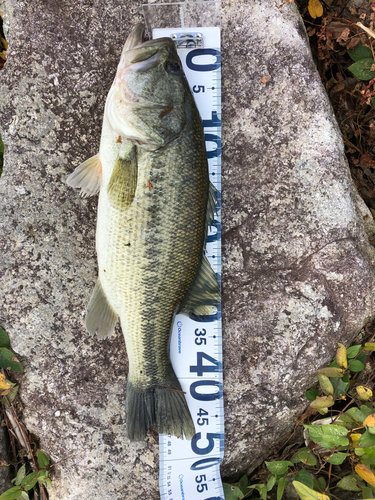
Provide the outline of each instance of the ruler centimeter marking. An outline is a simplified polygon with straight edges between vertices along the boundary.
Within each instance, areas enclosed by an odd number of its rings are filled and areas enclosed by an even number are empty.
[[[176,316],[170,343],[170,353],[171,361],[186,397],[196,428],[196,434],[191,441],[166,435],[159,435],[160,473],[159,480],[161,500],[225,500],[220,475],[220,466],[224,453],[224,422],[223,399],[222,350],[221,307],[217,313],[200,323],[180,314]],[[194,96],[203,122],[208,160],[210,181],[216,187],[219,204],[217,215],[207,238],[206,255],[221,283],[221,219],[220,215],[221,195],[221,77],[220,28],[175,28],[173,29],[153,29],[153,38],[169,36],[173,33],[202,33],[204,40],[204,48],[178,49],[183,68]]]

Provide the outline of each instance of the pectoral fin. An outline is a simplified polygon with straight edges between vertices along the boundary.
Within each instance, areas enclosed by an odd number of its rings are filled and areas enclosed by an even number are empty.
[[[117,314],[110,305],[98,278],[94,290],[87,308],[86,318],[85,322],[87,331],[92,334],[97,334],[100,339],[108,337],[112,334],[118,318]]]
[[[81,188],[81,196],[85,197],[94,195],[99,192],[100,188],[102,168],[102,165],[98,154],[87,160],[76,168],[66,181],[69,186],[76,188]]]
[[[220,301],[220,288],[216,276],[205,255],[203,253],[201,263],[194,282],[180,306],[179,312],[195,319],[200,316],[212,315]]]
[[[136,148],[134,145],[130,150],[126,156],[119,155],[116,161],[108,186],[108,192],[111,205],[116,208],[123,209],[129,206],[132,202],[134,198],[137,184],[137,173],[138,175],[137,164]]]

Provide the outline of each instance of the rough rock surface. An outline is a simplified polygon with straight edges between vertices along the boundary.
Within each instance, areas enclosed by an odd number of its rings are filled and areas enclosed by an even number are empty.
[[[223,1],[223,244],[223,292],[226,423],[226,454],[222,474],[233,477],[255,466],[285,439],[305,404],[301,395],[314,378],[313,371],[332,357],[337,341],[348,343],[373,314],[374,252],[368,242],[362,221],[368,212],[353,190],[337,125],[311,57],[305,30],[293,3],[277,9],[275,0]],[[49,500],[159,499],[157,435],[150,435],[144,443],[130,444],[125,437],[124,407],[127,366],[121,333],[102,343],[84,333],[84,311],[96,278],[95,235],[96,199],[81,199],[63,182],[76,165],[97,151],[105,98],[113,78],[124,40],[132,25],[141,20],[140,2],[117,0],[0,0],[9,45],[8,60],[1,75],[0,98],[1,134],[6,145],[4,173],[0,181],[0,264],[1,286],[0,313],[14,349],[26,368],[21,380],[25,423],[54,462],[71,457],[57,467]]]
[[[313,62],[303,24],[292,3],[277,9],[275,0],[258,0],[246,3],[236,0],[225,7],[223,17],[224,46],[223,69],[223,130],[225,141],[223,147],[223,311],[226,420],[226,457],[222,470],[225,476],[236,476],[247,467],[251,470],[286,438],[306,403],[302,395],[314,379],[314,371],[332,359],[338,342],[350,343],[354,336],[374,313],[374,249],[369,245],[363,222],[372,219],[353,187],[347,166],[340,132],[331,107]]]

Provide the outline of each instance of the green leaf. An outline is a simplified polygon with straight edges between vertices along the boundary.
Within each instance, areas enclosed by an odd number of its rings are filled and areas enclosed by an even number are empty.
[[[313,408],[321,410],[322,409],[326,409],[334,404],[335,400],[334,399],[331,395],[327,396],[323,396],[316,398],[311,404],[310,402],[310,407]]]
[[[350,475],[345,477],[338,482],[336,486],[348,491],[355,491],[353,492],[361,491],[354,476]]]
[[[18,391],[19,387],[18,385],[15,385],[12,389],[7,395],[5,399],[5,395],[2,399],[2,402],[3,404],[8,406],[8,400],[11,404],[14,400]]]
[[[234,483],[240,487],[244,486],[247,487],[248,483],[248,478],[246,474],[244,474],[241,478],[238,483]]]
[[[371,487],[364,487],[362,491],[363,500],[364,499],[372,499],[373,497],[373,491]]]
[[[356,346],[352,346],[347,349],[347,355],[348,359],[352,359],[356,357],[362,349],[362,346],[360,345],[354,345]]]
[[[45,470],[40,470],[38,473],[38,482],[39,480],[41,484],[45,483],[49,477],[49,471]]]
[[[276,483],[276,476],[274,475],[272,475],[269,479],[267,483],[267,491],[273,490],[272,489]]]
[[[350,371],[355,372],[359,372],[363,370],[364,369],[364,365],[358,358],[350,363],[349,367],[348,367]],[[375,77],[375,73],[374,71],[374,75]],[[375,62],[374,63],[375,65]]]
[[[326,482],[324,478],[324,477],[321,476],[314,480],[314,489],[323,493],[326,488]]]
[[[50,462],[47,456],[41,450],[37,450],[37,458],[40,468],[45,468],[49,466]],[[247,477],[245,475],[246,479],[247,480]],[[246,483],[247,486],[247,481]]]
[[[16,486],[14,487],[9,489],[2,494],[0,496],[0,500],[15,500],[20,497],[21,493],[22,493],[21,488],[20,486]]]
[[[12,370],[16,372],[22,372],[23,370],[21,364],[17,359],[13,353],[6,348],[0,348],[0,367],[4,369],[10,368]]]
[[[324,448],[331,449],[338,446],[346,446],[350,443],[347,437],[347,429],[341,426],[333,424],[328,425],[304,425],[304,427],[308,429],[310,438],[313,442],[317,443]]]
[[[3,330],[0,326],[0,347],[9,348],[10,346],[10,342],[9,337],[5,330]]]
[[[302,483],[312,489],[313,489],[313,485],[314,481],[312,475],[304,469],[301,469],[297,475],[295,476],[295,480]]]
[[[253,488],[257,489],[260,495],[261,500],[267,500],[267,489],[266,484],[253,484],[255,485],[250,485],[249,488]],[[227,500],[226,498],[225,500]]]
[[[289,466],[293,466],[293,463],[289,461],[274,461],[272,462],[265,462],[266,465],[269,471],[277,476],[283,476],[287,474],[288,472],[288,468]]]
[[[303,448],[295,453],[292,458],[291,460],[294,464],[295,463],[301,462],[307,465],[314,466],[316,465],[317,461],[316,457],[310,452],[308,448]],[[297,460],[294,459],[295,456]]]
[[[339,378],[333,378],[333,377],[330,379],[333,386],[335,392],[334,393],[336,398],[343,396],[347,391],[349,387],[349,383],[348,380],[344,380],[347,378],[348,374],[345,374],[341,379]]]
[[[364,414],[366,418],[374,412],[374,410],[371,403],[365,403],[361,405],[360,406],[360,411]]]
[[[343,371],[341,368],[335,367],[328,367],[324,368],[317,370],[318,374],[322,374],[327,376],[328,377],[342,377],[343,375]]]
[[[363,463],[365,465],[375,465],[375,455],[373,456],[366,454],[364,454],[361,458],[361,463]]]
[[[289,482],[289,480],[284,476],[278,480],[277,495],[277,500],[281,500],[285,489]]]
[[[335,465],[341,465],[345,460],[348,455],[347,453],[335,453],[334,455],[330,457],[327,461]]]
[[[301,499],[302,500],[329,500],[329,497],[324,494],[320,492],[316,492],[316,491],[297,481],[293,481],[293,483],[292,483],[295,488]]]
[[[361,42],[359,42],[355,47],[353,50],[348,49],[347,51],[352,60],[357,61],[364,59],[372,58],[373,57],[371,49],[369,47],[363,46]],[[352,346],[355,347],[362,347],[360,346]]]
[[[368,430],[366,430],[359,440],[358,445],[359,443],[359,447],[364,448],[368,448],[374,446],[375,446],[375,435],[370,433]]]
[[[29,474],[25,477],[21,483],[21,485],[25,491],[27,491],[31,489],[36,485],[39,480],[43,483],[46,479],[48,476],[48,471],[42,470],[40,471],[35,471]]]
[[[316,388],[312,388],[305,392],[305,397],[310,401],[314,401],[319,394],[319,392]]]
[[[360,361],[364,364],[366,359],[366,352],[362,352],[356,359]]]
[[[363,423],[366,417],[357,407],[352,407],[345,412],[345,414],[352,418],[356,422],[359,424],[359,423]]]
[[[241,490],[244,495],[247,493],[248,493],[248,486],[247,488],[248,483],[248,479],[245,473],[238,482],[232,484],[232,486],[236,486]]]
[[[327,395],[331,394],[331,396],[334,392],[334,389],[331,380],[325,375],[323,375],[319,373],[318,376],[319,384],[320,386],[322,391]]]
[[[363,423],[367,417],[373,413],[373,407],[369,403],[367,404],[363,404],[359,407],[361,408],[353,407],[346,411],[346,414],[353,418],[356,422],[361,423]]]
[[[226,483],[223,483],[223,488],[224,492],[225,500],[235,500],[242,499],[244,495],[243,494],[241,490],[236,486],[231,485]]]
[[[11,481],[17,486],[19,486],[26,475],[26,466],[25,464],[18,470],[16,478],[15,478]]]
[[[375,77],[375,73],[374,71],[370,71],[370,69],[375,62],[372,58],[365,58],[367,59],[362,59],[356,62],[348,68],[354,75],[356,77],[361,80],[370,80]]]
[[[365,454],[367,454],[371,456],[375,456],[375,446],[370,446],[372,447],[364,448],[363,447],[363,452],[364,450]]]
[[[18,500],[29,500],[29,496],[24,490],[18,498]]]

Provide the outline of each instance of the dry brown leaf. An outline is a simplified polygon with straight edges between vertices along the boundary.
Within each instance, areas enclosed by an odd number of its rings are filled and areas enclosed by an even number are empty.
[[[307,418],[310,416],[315,415],[319,412],[315,409],[310,406],[309,406],[306,411],[302,414],[296,422],[296,426],[297,426]]]
[[[266,83],[271,79],[271,75],[263,75],[261,79],[261,83]]]
[[[313,36],[316,32],[316,28],[314,28],[308,27],[307,29],[307,33],[309,37]]]
[[[369,153],[365,153],[361,155],[360,160],[360,165],[365,168],[375,168],[375,161]]]
[[[345,28],[337,39],[338,42],[343,41],[347,41],[350,35],[350,30],[347,26],[347,28]]]
[[[375,487],[375,478],[374,473],[363,464],[359,464],[355,466],[355,470],[358,475],[368,483],[372,486]]]
[[[356,37],[353,37],[349,42],[346,49],[353,50],[360,41],[360,38]]]
[[[337,92],[338,92],[344,89],[345,88],[345,84],[342,82],[339,83],[333,86],[332,91]]]

